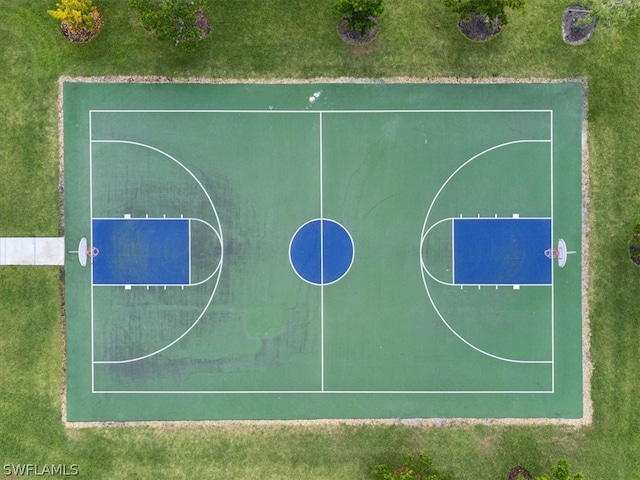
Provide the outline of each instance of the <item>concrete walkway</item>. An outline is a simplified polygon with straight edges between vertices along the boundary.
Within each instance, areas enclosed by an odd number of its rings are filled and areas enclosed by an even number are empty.
[[[0,237],[0,266],[9,265],[34,265],[63,266],[65,254],[64,247],[64,238],[50,237]]]

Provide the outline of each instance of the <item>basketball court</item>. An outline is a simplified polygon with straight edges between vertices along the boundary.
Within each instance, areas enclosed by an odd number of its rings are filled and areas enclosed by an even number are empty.
[[[408,418],[581,418],[583,413],[582,344],[582,230],[581,151],[583,85],[570,82],[543,84],[445,84],[325,83],[289,84],[88,83],[68,81],[63,84],[65,191],[65,236],[67,421],[93,421]]]

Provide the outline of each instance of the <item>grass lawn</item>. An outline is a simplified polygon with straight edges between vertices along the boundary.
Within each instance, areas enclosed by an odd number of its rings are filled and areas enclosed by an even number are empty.
[[[190,54],[160,44],[138,25],[125,0],[95,0],[104,18],[103,31],[89,44],[68,44],[62,39],[56,21],[45,13],[56,3],[39,0],[0,0],[0,236],[58,236],[60,217],[58,184],[57,85],[58,76],[149,75],[172,77],[258,78],[263,79],[328,77],[474,77],[549,78],[584,77],[588,79],[590,183],[588,220],[590,225],[589,305],[592,334],[594,422],[589,427],[484,425],[435,427],[348,425],[320,426],[273,425],[245,426],[134,427],[67,429],[60,420],[64,346],[61,313],[60,271],[54,268],[1,268],[0,273],[0,464],[10,464],[75,464],[82,479],[186,478],[336,479],[367,478],[373,464],[395,461],[406,453],[425,453],[434,458],[437,467],[453,473],[456,479],[503,479],[512,466],[521,465],[539,475],[562,457],[589,479],[637,478],[640,470],[640,333],[640,270],[628,259],[628,242],[640,213],[640,170],[636,164],[640,157],[640,19],[613,30],[599,26],[593,39],[581,47],[566,46],[561,37],[561,13],[573,0],[531,0],[523,12],[516,13],[500,35],[487,43],[471,43],[458,32],[455,17],[437,0],[387,0],[378,39],[366,47],[349,47],[336,33],[337,18],[329,0],[208,0],[213,32]]]

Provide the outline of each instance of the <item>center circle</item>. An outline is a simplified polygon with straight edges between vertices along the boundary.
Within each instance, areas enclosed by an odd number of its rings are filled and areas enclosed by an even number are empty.
[[[354,259],[354,242],[348,231],[338,222],[326,218],[310,220],[300,227],[292,237],[289,248],[289,256],[292,267],[298,276],[306,282],[316,285],[327,285],[337,282],[349,271]]]

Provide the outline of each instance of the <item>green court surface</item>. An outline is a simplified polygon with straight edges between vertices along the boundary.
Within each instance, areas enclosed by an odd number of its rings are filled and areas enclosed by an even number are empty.
[[[581,155],[583,85],[571,82],[543,84],[423,84],[347,83],[299,84],[186,84],[87,83],[68,81],[63,84],[65,185],[67,421],[101,421],[359,418],[581,418],[583,413],[581,267],[582,262]],[[543,226],[541,237],[551,251],[533,247],[549,276],[533,281],[501,272],[527,262],[520,251],[531,235],[497,244],[456,234],[457,225],[488,219],[483,225]],[[488,258],[487,281],[459,282],[464,270],[473,275]]]

